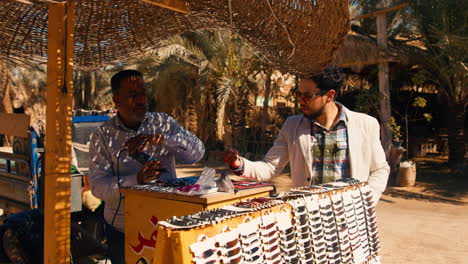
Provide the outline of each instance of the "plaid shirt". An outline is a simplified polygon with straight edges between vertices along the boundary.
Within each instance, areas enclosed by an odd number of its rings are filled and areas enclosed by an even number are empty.
[[[337,124],[329,130],[328,130],[314,120],[311,120],[311,139],[312,145],[311,149],[312,153],[312,175],[318,175],[318,183],[325,183],[334,181],[341,178],[349,178],[351,175],[350,168],[348,142],[347,123],[347,118],[345,113],[342,109],[341,104],[336,103],[339,108],[340,114]]]

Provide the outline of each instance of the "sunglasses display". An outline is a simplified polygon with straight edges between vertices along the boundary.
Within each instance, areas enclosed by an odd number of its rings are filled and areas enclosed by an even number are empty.
[[[296,188],[277,197],[263,197],[239,202],[232,205],[212,210],[200,212],[186,216],[176,217],[159,223],[165,228],[202,231],[206,228],[225,225],[230,219],[237,218],[236,226],[229,225],[224,227],[222,232],[212,237],[203,236],[190,246],[192,257],[192,263],[198,264],[217,263],[299,263],[334,263],[379,264],[380,243],[375,209],[371,190],[369,186],[354,179],[340,179],[339,181],[318,185]]]
[[[197,242],[191,245],[190,248],[193,254],[193,258],[192,261],[197,264],[204,264],[213,263],[211,264],[219,263],[219,249],[216,245],[216,242],[214,238],[209,238],[205,235],[200,235]]]

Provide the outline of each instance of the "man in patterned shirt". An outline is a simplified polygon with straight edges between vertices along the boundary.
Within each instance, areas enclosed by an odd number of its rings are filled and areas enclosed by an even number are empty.
[[[148,112],[146,91],[143,77],[140,72],[133,70],[125,70],[114,75],[111,80],[111,85],[114,103],[118,111],[116,116],[104,123],[94,131],[91,137],[89,149],[90,156],[89,173],[89,182],[93,195],[105,201],[104,217],[106,222],[106,235],[112,264],[125,263],[124,252],[124,205],[118,187],[149,183],[156,179],[169,179],[176,178],[175,161],[190,164],[198,162],[203,156],[205,149],[203,143],[195,136],[180,126],[177,121],[164,112]]]
[[[289,117],[285,122],[273,146],[262,161],[253,162],[239,156],[237,151],[233,149],[224,152],[224,160],[230,167],[234,174],[260,181],[270,180],[272,176],[278,175],[290,161],[293,186],[297,187],[323,183],[351,177],[363,181],[367,181],[372,189],[374,202],[376,203],[385,189],[390,169],[387,163],[380,139],[379,125],[377,120],[371,116],[349,110],[341,104],[334,100],[343,82],[342,76],[336,68],[328,68],[321,74],[300,80],[298,89],[292,92],[299,102],[303,114]]]

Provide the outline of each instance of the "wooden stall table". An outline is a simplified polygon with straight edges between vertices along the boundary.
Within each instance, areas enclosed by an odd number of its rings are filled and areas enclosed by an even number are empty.
[[[274,186],[266,186],[257,188],[241,190],[235,193],[228,193],[218,192],[200,196],[189,196],[167,193],[162,193],[149,190],[136,190],[129,187],[124,187],[119,190],[124,194],[125,212],[125,255],[127,264],[172,263],[170,262],[165,262],[161,259],[153,261],[156,245],[156,240],[158,232],[157,227],[158,222],[172,217],[192,214],[201,211],[209,210],[238,202],[242,200],[268,196],[274,190]]]

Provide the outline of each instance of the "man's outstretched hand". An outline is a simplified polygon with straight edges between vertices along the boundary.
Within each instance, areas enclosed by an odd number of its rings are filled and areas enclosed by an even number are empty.
[[[157,134],[155,135],[139,135],[129,139],[125,144],[124,146],[127,150],[129,155],[132,156],[139,152],[143,151],[144,150],[150,145],[155,145],[162,144],[164,139],[163,135],[161,134]]]
[[[148,183],[153,180],[158,179],[160,175],[165,168],[161,163],[160,161],[154,160],[149,160],[149,161],[145,163],[138,173],[137,176],[137,183],[140,184],[144,184]]]
[[[231,169],[235,169],[241,166],[241,161],[239,156],[239,152],[236,149],[232,148],[231,149],[225,150],[223,153],[223,158],[225,163],[228,164]]]

